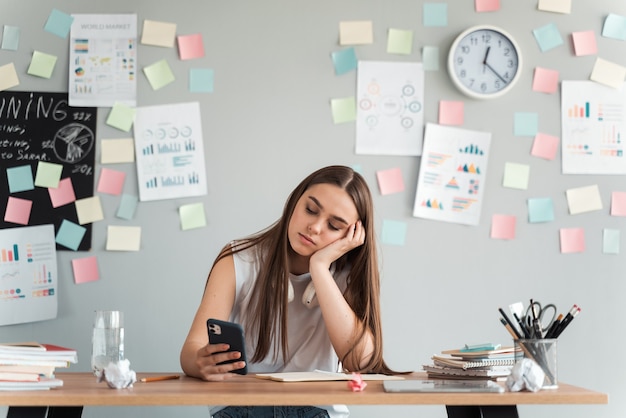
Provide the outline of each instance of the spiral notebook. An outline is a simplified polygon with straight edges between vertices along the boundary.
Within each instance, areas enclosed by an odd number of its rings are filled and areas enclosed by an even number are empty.
[[[432,358],[434,364],[443,367],[451,367],[463,369],[486,368],[490,368],[502,366],[511,368],[515,363],[515,358],[502,358],[496,359],[492,358],[478,359],[464,359],[456,358],[451,356],[433,355]]]

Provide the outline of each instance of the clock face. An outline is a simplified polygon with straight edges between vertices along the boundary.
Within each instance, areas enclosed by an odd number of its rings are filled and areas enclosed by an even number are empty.
[[[501,29],[489,26],[482,26],[468,29],[457,37],[451,47],[448,59],[448,68],[452,79],[455,84],[463,93],[475,98],[488,98],[501,96],[513,86],[519,77],[521,70],[521,58],[520,51],[512,37]]]

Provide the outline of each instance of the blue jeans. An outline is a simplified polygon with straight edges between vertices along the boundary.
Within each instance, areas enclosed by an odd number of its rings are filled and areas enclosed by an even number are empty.
[[[219,411],[213,415],[213,418],[300,418],[329,418],[328,412],[323,409],[311,406],[230,406]]]

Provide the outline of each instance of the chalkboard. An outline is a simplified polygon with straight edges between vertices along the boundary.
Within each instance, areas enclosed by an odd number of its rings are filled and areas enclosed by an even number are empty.
[[[54,207],[47,187],[34,186],[31,190],[11,191],[7,169],[30,165],[33,181],[36,177],[39,161],[63,165],[61,179],[71,178],[76,200],[94,196],[95,149],[97,117],[97,108],[81,107],[69,107],[67,93],[29,92],[5,91],[0,93],[0,200],[1,228],[21,227],[25,225],[4,221],[9,196],[31,201],[32,207],[28,225],[54,224],[55,235],[64,219],[79,224],[74,202]],[[86,251],[91,248],[91,224],[81,225],[87,229],[77,250]],[[68,250],[65,246],[57,245],[58,250]]]

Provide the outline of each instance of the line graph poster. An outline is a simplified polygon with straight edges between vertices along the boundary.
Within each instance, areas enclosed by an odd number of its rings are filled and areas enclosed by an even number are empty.
[[[471,225],[479,225],[491,137],[490,133],[444,126],[428,123],[425,130],[424,147],[420,167],[413,216],[435,220]]]
[[[626,174],[626,149],[623,136],[626,132],[626,89],[617,90],[591,81],[563,81],[561,110],[562,124],[562,170],[564,174]]]
[[[203,142],[199,102],[143,107],[137,108],[134,124],[134,130],[140,201],[148,201],[205,195],[207,190]]]
[[[361,61],[358,64],[357,94],[356,154],[417,156],[421,155],[423,139],[423,125],[424,72],[422,63]]]
[[[0,230],[0,326],[51,319],[57,317],[57,267],[55,245],[55,237],[53,224]]]

